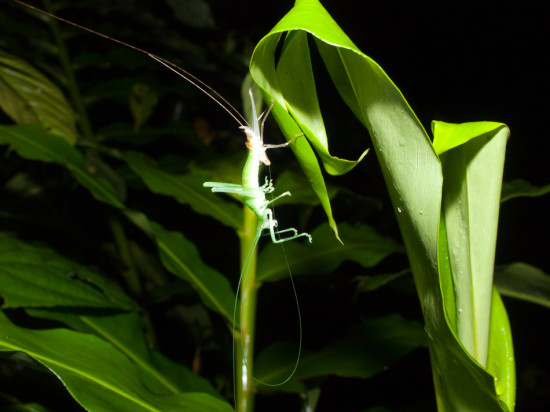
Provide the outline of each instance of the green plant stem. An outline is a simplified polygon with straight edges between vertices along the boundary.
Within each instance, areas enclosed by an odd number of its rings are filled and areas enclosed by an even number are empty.
[[[243,277],[246,276],[246,282],[241,283],[241,304],[240,333],[235,334],[236,361],[235,359],[236,411],[241,412],[252,412],[254,408],[254,400],[255,392],[252,379],[253,370],[255,326],[257,296],[258,286],[256,280],[257,256],[257,249],[250,251],[255,239],[257,228],[257,217],[249,208],[244,207],[244,228],[240,235],[241,257],[241,269],[245,265],[248,257],[249,261],[247,274],[242,272]]]
[[[78,114],[78,121],[82,133],[87,139],[92,140],[93,136],[92,130],[82,99],[76,78],[70,62],[69,56],[57,21],[53,19],[49,19],[48,22],[58,49],[59,59],[67,77],[67,87],[74,105]],[[53,9],[50,0],[43,0],[44,8],[48,12],[53,13]]]

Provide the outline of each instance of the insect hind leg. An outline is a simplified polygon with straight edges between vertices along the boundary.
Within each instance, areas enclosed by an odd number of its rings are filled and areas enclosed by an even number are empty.
[[[298,233],[297,229],[291,228],[280,230],[274,230],[277,226],[277,221],[273,218],[273,214],[269,207],[266,211],[266,219],[268,224],[265,228],[269,228],[271,238],[273,243],[281,243],[295,239],[301,237],[307,237],[310,243],[312,242],[312,238],[310,234],[306,233]],[[276,235],[280,235],[288,232],[293,233],[289,236],[278,239]]]

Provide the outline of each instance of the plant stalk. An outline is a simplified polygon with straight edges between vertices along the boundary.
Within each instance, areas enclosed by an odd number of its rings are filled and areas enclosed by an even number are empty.
[[[251,251],[256,236],[257,226],[257,217],[248,207],[243,207],[244,227],[240,235],[241,259],[241,271],[243,278],[241,285],[241,297],[240,328],[239,333],[235,333],[235,375],[236,395],[235,404],[237,412],[253,412],[255,392],[252,378],[253,374],[254,346],[256,310],[258,286],[256,282],[257,256],[257,248]],[[247,274],[245,267],[248,256],[249,261]]]

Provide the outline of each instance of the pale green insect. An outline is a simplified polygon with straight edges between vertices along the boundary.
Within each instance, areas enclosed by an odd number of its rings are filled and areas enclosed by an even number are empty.
[[[286,147],[293,141],[276,145],[266,145],[263,141],[263,131],[265,121],[273,105],[268,109],[267,113],[257,116],[252,91],[248,90],[251,99],[254,122],[252,127],[241,125],[247,137],[246,145],[249,151],[247,160],[243,169],[241,185],[235,184],[215,182],[204,182],[204,187],[211,187],[213,192],[234,193],[239,195],[243,201],[258,217],[257,236],[258,238],[264,230],[269,230],[273,243],[281,243],[301,237],[307,237],[310,243],[312,239],[308,233],[298,233],[297,229],[291,228],[276,231],[277,222],[273,217],[273,213],[269,205],[282,197],[292,195],[288,191],[270,200],[266,200],[266,195],[274,192],[273,180],[266,178],[264,184],[260,186],[260,180],[259,176],[261,163],[269,167],[270,163],[266,153],[266,149]],[[276,235],[291,233],[290,236],[280,238]],[[261,129],[259,122],[262,117]]]
[[[247,137],[246,145],[249,151],[247,159],[243,169],[241,185],[217,182],[205,182],[202,186],[209,187],[215,192],[238,194],[243,201],[256,215],[258,219],[256,234],[244,263],[237,288],[237,296],[247,281],[248,271],[253,253],[264,230],[268,229],[273,243],[283,243],[301,237],[307,237],[311,244],[313,238],[307,233],[300,233],[294,228],[276,230],[278,224],[269,205],[282,197],[292,195],[288,191],[268,201],[265,194],[271,194],[274,190],[273,181],[266,177],[264,185],[260,185],[260,168],[262,163],[268,167],[271,163],[266,153],[266,149],[285,147],[289,145],[297,136],[290,141],[282,144],[274,145],[264,144],[263,139],[264,124],[273,106],[273,102],[266,113],[257,116],[254,99],[251,89],[249,89],[253,118],[253,127],[241,125]],[[298,351],[294,367],[288,376],[283,381],[273,384],[268,383],[251,376],[252,379],[267,386],[280,386],[290,381],[297,369],[301,355],[302,333],[301,318],[297,294],[289,267],[288,268],[297,307],[300,333]],[[233,332],[234,336],[239,303],[238,297],[235,302],[233,320]],[[249,368],[245,359],[243,358],[243,369]],[[277,237],[288,232],[291,236]],[[242,320],[242,303],[240,309],[240,316]],[[241,340],[242,349],[244,353],[244,345]]]
[[[251,262],[251,257],[264,230],[269,230],[273,243],[281,243],[301,237],[307,237],[310,243],[313,239],[309,233],[298,233],[297,229],[291,228],[280,230],[276,230],[278,224],[269,205],[282,197],[292,195],[288,191],[268,201],[265,195],[270,194],[274,191],[273,181],[266,177],[264,185],[260,185],[260,168],[262,163],[268,167],[271,163],[266,153],[266,149],[285,147],[289,145],[296,137],[290,141],[282,144],[274,145],[264,144],[263,139],[264,124],[273,106],[273,103],[266,112],[257,117],[254,99],[251,89],[249,89],[253,119],[253,127],[241,125],[247,137],[246,145],[249,151],[247,159],[243,169],[241,185],[217,182],[206,182],[202,185],[211,188],[213,192],[218,192],[238,194],[243,201],[256,215],[258,219],[256,234],[244,263],[237,288],[237,296],[246,283],[249,266]],[[301,353],[302,335],[301,318],[297,294],[289,267],[289,274],[297,306],[300,334],[298,351],[294,367],[288,376],[283,381],[273,384],[268,383],[251,376],[252,379],[267,386],[280,386],[290,381],[298,367]],[[238,298],[235,302],[233,321],[233,334],[235,334],[235,328],[239,304]],[[244,357],[242,368],[249,368]],[[291,236],[277,237],[288,232]],[[242,304],[239,311],[242,319]]]

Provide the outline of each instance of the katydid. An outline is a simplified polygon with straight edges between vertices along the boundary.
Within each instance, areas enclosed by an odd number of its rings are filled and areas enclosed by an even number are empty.
[[[273,102],[266,113],[257,117],[252,91],[249,89],[254,121],[253,128],[241,125],[247,137],[246,145],[249,150],[249,154],[243,169],[242,178],[242,185],[216,182],[204,182],[204,187],[211,187],[213,192],[235,193],[239,195],[243,201],[258,217],[257,236],[259,237],[264,230],[269,230],[273,243],[282,243],[300,237],[307,237],[310,243],[312,239],[308,233],[299,233],[296,229],[292,228],[276,231],[277,222],[273,217],[273,212],[268,206],[280,198],[292,195],[288,191],[268,201],[265,195],[274,192],[273,180],[266,178],[265,182],[261,187],[259,175],[261,164],[269,166],[270,162],[265,151],[270,148],[287,147],[294,139],[286,143],[275,145],[267,145],[263,143],[263,135],[264,123],[272,108]],[[292,235],[282,238],[275,236],[290,232]],[[259,120],[263,115],[260,129]]]

